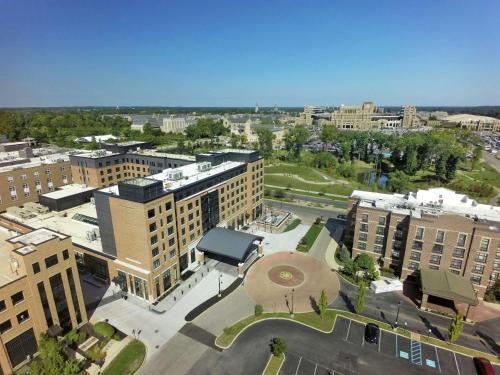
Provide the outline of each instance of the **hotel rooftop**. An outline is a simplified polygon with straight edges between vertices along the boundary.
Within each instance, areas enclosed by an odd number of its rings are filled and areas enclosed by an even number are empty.
[[[451,190],[444,188],[433,188],[426,190],[419,190],[405,194],[388,194],[354,190],[349,198],[360,199],[359,207],[367,207],[383,209],[399,214],[420,218],[424,214],[431,214],[435,215],[444,214],[455,214],[478,220],[484,220],[500,223],[500,207],[480,203],[464,194],[459,194]]]
[[[47,148],[40,149],[33,149],[33,157],[24,157],[20,155],[19,151],[0,152],[0,173],[15,170],[33,167],[45,164],[51,164],[63,161],[69,161],[69,157],[67,153],[59,150]]]

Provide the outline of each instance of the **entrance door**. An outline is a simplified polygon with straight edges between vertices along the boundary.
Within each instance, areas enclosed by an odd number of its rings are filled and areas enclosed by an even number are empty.
[[[32,328],[31,328],[5,344],[6,349],[13,367],[17,366],[17,365],[26,360],[28,355],[33,355],[37,350],[37,344],[35,336]]]

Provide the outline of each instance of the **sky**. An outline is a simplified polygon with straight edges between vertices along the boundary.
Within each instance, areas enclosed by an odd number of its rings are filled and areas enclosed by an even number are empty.
[[[365,100],[373,100],[378,105],[500,105],[500,0],[375,0],[325,1],[303,0],[202,1],[180,0],[161,1],[97,0],[0,0],[0,107],[43,106],[235,106],[285,106],[358,104]]]

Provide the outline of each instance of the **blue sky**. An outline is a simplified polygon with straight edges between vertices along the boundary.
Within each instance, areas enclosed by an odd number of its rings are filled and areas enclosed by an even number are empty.
[[[291,0],[215,1],[197,1],[29,0],[0,0],[0,106],[143,105],[188,106],[252,106],[257,102],[263,106],[287,106],[356,104],[368,98],[383,106],[413,103],[420,105],[500,105],[500,0],[435,0],[295,1]]]

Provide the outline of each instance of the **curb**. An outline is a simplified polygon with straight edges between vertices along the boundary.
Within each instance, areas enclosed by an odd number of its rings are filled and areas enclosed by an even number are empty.
[[[283,359],[281,363],[276,372],[276,374],[279,374],[282,367],[285,362],[286,358],[286,356],[283,352]],[[262,375],[266,372],[267,367],[268,367],[270,362],[271,362],[273,355],[272,353],[271,355],[263,371],[262,370]]]

